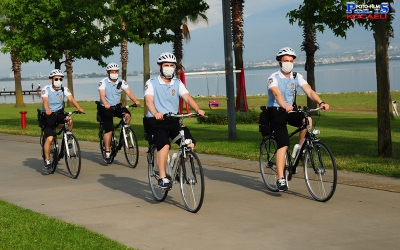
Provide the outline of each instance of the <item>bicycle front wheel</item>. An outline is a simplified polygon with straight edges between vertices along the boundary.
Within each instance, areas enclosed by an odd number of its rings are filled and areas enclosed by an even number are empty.
[[[186,159],[180,159],[180,188],[183,200],[186,207],[189,211],[195,213],[199,211],[203,203],[205,187],[204,182],[204,176],[202,166],[198,157],[194,152],[188,151],[186,154]]]
[[[137,138],[133,130],[129,127],[125,128],[124,129],[124,133],[125,137],[124,142],[124,152],[126,160],[127,160],[128,164],[131,168],[135,168],[136,167],[138,163],[139,153]]]
[[[148,175],[149,185],[155,200],[159,201],[163,201],[167,198],[168,191],[164,189],[158,188],[159,173],[156,158],[157,160],[157,150],[154,144],[149,149],[147,157],[148,165]]]
[[[106,159],[106,155],[104,141],[104,131],[100,126],[98,135],[99,137],[99,143],[101,154],[102,157],[104,162],[107,163],[109,162]]]
[[[81,156],[80,147],[78,141],[74,135],[72,134],[67,134],[67,143],[65,143],[65,161],[67,169],[71,176],[71,178],[75,179],[79,176],[81,168]]]
[[[320,141],[313,141],[313,147],[308,147],[305,154],[304,159],[304,173],[305,181],[307,188],[311,195],[314,199],[321,202],[325,202],[329,200],[333,195],[335,191],[337,182],[337,168],[334,157],[331,151],[326,144]]]
[[[278,178],[277,170],[276,165],[276,157],[277,143],[274,139],[270,137],[262,142],[260,146],[260,153],[259,162],[261,175],[264,182],[266,186],[270,191],[277,192],[279,191],[276,185],[276,182]]]

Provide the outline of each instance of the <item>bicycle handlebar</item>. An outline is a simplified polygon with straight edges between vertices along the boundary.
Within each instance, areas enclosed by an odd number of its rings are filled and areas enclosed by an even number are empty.
[[[303,112],[308,114],[309,113],[318,111],[325,108],[322,107],[320,107],[313,109],[309,109],[309,108],[305,106],[304,107],[298,106],[296,110],[290,111],[287,113],[299,112]]]
[[[80,114],[86,114],[83,112],[78,111],[80,110],[74,110],[76,111],[72,111],[68,112],[64,111],[64,115]]]
[[[182,114],[178,114],[168,113],[163,115],[165,116],[163,117],[170,117],[183,118],[191,116],[200,116],[200,115],[196,113]]]
[[[126,108],[135,107],[142,107],[140,106],[139,106],[135,103],[134,103],[130,105],[123,106],[122,103],[119,103],[113,106],[110,106],[110,109],[116,109],[124,107]],[[94,102],[98,105],[102,104],[99,101],[96,101]]]

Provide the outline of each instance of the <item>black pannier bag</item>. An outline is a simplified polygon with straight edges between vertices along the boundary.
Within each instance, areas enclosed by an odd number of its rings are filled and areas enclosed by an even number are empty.
[[[38,126],[42,128],[43,127],[43,123],[45,118],[45,113],[42,112],[41,109],[37,109],[37,116],[38,122]]]
[[[262,136],[267,136],[269,133],[269,127],[268,112],[266,106],[260,106],[260,109],[263,111],[260,113],[259,120],[259,132],[261,132]]]

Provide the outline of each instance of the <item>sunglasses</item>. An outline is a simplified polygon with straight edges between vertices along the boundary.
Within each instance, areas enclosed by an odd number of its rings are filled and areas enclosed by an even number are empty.
[[[54,78],[54,81],[63,81],[63,78]]]

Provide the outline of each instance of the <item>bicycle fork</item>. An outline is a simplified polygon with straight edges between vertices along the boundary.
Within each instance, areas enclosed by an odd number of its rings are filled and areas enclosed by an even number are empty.
[[[123,141],[124,145],[128,148],[133,148],[135,147],[132,133],[127,134],[127,127],[128,129],[129,125],[124,125],[122,129],[122,133],[121,134]],[[128,143],[129,142],[131,143]]]

